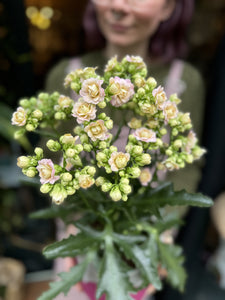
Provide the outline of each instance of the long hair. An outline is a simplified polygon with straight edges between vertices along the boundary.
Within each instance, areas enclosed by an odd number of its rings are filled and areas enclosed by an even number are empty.
[[[183,58],[187,53],[187,35],[188,25],[190,24],[194,9],[194,0],[176,0],[175,8],[170,18],[160,24],[157,30],[151,38],[151,42],[149,42],[149,56],[151,56],[162,60],[163,61],[170,61],[176,58]],[[83,25],[85,36],[85,48],[87,51],[99,49],[103,48],[105,44],[105,40],[98,27],[94,6],[89,0],[84,16],[83,21]]]

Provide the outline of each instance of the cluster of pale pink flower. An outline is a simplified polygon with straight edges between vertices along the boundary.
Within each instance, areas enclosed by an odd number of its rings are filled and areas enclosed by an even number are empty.
[[[56,92],[52,94],[41,93],[35,98],[21,100],[20,105],[12,118],[12,124],[20,127],[16,134],[17,139],[27,131],[34,131],[39,127],[41,132],[46,133],[50,128],[55,136],[48,140],[46,146],[51,152],[60,152],[61,160],[54,164],[51,158],[44,158],[43,149],[36,147],[34,156],[19,156],[17,164],[28,177],[40,176],[41,192],[49,193],[55,203],[60,204],[69,196],[74,194],[77,190],[90,188],[94,184],[104,192],[109,194],[113,201],[127,200],[132,191],[132,179],[139,179],[140,186],[147,187],[158,180],[157,174],[159,170],[170,171],[185,167],[186,163],[191,163],[202,156],[205,150],[198,146],[195,133],[191,130],[192,125],[189,113],[183,113],[179,111],[177,106],[180,102],[175,93],[168,98],[163,87],[159,86],[154,78],[150,77],[146,79],[147,71],[146,65],[140,57],[126,56],[120,63],[115,56],[108,63],[102,77],[97,74],[95,68],[78,69],[68,74],[65,79],[65,86],[70,88],[80,96],[76,101],[67,96],[60,95]],[[113,110],[117,109],[119,114],[124,115],[124,110],[132,111],[132,117],[127,123],[115,124],[109,114],[103,110],[107,107]],[[68,120],[73,119],[75,123],[73,133],[57,134],[60,122]],[[124,149],[119,150],[115,143],[124,127],[128,128]]]

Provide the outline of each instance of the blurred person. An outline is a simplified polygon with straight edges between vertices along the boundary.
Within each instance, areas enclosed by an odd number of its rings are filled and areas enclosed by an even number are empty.
[[[187,30],[190,23],[194,8],[194,0],[94,0],[89,2],[84,17],[84,22],[85,42],[86,46],[92,50],[80,56],[71,58],[65,58],[60,61],[51,69],[46,78],[46,92],[52,93],[56,90],[62,94],[74,97],[74,92],[65,89],[63,85],[65,76],[70,72],[78,68],[89,67],[98,67],[97,73],[101,74],[108,60],[115,55],[120,59],[127,55],[141,56],[147,64],[149,76],[153,76],[157,81],[158,85],[163,85],[168,96],[173,93],[177,93],[178,97],[182,99],[180,106],[180,111],[189,112],[194,125],[194,130],[198,136],[201,136],[204,105],[204,84],[200,73],[191,65],[184,60],[187,53]],[[168,174],[168,179],[174,182],[175,189],[181,189],[185,188],[188,192],[194,192],[196,190],[200,176],[201,165],[197,164],[191,164],[184,169]]]

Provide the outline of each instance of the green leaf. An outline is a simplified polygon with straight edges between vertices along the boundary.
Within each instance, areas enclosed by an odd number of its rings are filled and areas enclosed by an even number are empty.
[[[157,249],[154,248],[154,243],[153,243],[149,241],[142,246],[134,245],[129,244],[124,241],[120,240],[119,244],[122,248],[124,253],[127,258],[132,260],[146,280],[148,284],[153,284],[156,289],[159,290],[163,287],[162,286],[160,278],[158,274],[158,269],[157,271],[158,263],[157,265],[158,260],[156,259],[157,255]]]
[[[81,263],[71,268],[69,272],[64,272],[59,274],[62,280],[51,283],[50,284],[50,289],[42,294],[38,299],[39,300],[50,300],[55,299],[56,296],[61,293],[67,294],[72,286],[81,280],[86,270],[88,264],[91,260],[90,257],[92,256],[87,256],[85,260]]]
[[[51,207],[39,210],[30,214],[29,217],[35,219],[47,219],[51,218],[62,217],[62,218],[68,215],[69,214],[73,213],[73,209],[77,208],[76,207],[76,204],[72,204],[70,205],[65,206],[61,205],[60,206],[52,205]]]
[[[45,247],[43,251],[44,256],[48,259],[53,259],[59,257],[76,257],[77,255],[84,254],[89,250],[95,246],[97,242],[95,238],[92,238],[82,233],[80,233],[75,236],[71,235],[70,234],[69,238],[56,242],[50,245]]]
[[[131,296],[129,296],[129,292],[134,292],[134,288],[131,285],[128,279],[127,272],[124,268],[124,266],[120,259],[120,256],[115,251],[115,249],[112,243],[112,239],[109,235],[106,240],[106,247],[103,258],[101,266],[99,278],[100,278],[98,285],[96,294],[96,298],[99,299],[103,293],[107,293],[107,300],[113,300],[117,299],[126,300],[132,300]]]
[[[158,242],[159,250],[162,263],[165,267],[168,273],[167,279],[171,284],[174,287],[179,289],[179,291],[183,292],[184,290],[186,280],[187,276],[186,272],[183,266],[182,266],[184,259],[184,258],[181,254],[182,250],[181,248],[175,245],[165,244]]]
[[[153,207],[159,208],[157,207],[163,207],[167,205],[174,206],[178,205],[182,206],[185,205],[190,206],[209,207],[213,205],[213,200],[208,197],[200,193],[196,193],[196,194],[189,193],[184,190],[178,191],[174,191],[173,186],[173,184],[167,182],[154,189],[150,190],[145,193],[142,198],[137,200],[136,204],[140,207],[149,207],[150,211]]]

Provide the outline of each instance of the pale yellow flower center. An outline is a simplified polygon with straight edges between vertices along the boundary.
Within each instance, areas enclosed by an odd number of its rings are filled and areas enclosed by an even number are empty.
[[[114,161],[117,168],[120,169],[124,168],[127,164],[127,157],[125,155],[122,154],[118,155],[115,159],[115,161]]]
[[[98,86],[95,84],[90,85],[88,87],[88,92],[90,96],[91,94],[91,97],[95,97],[98,96],[99,92]]]
[[[92,134],[93,132],[93,135],[97,135],[102,132],[102,129],[100,125],[95,125],[97,126],[93,126],[91,129]]]
[[[86,103],[83,104],[79,107],[78,112],[80,114],[84,114],[84,115],[89,112],[90,108],[90,106]]]
[[[42,166],[40,171],[41,175],[42,178],[47,179],[51,177],[52,169],[50,166],[46,165],[44,166]]]

